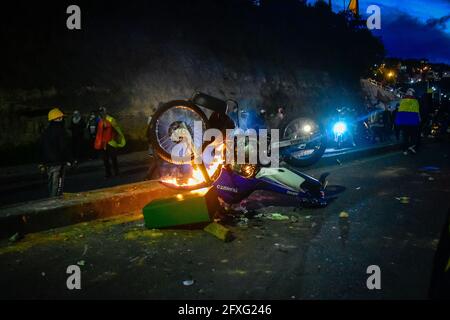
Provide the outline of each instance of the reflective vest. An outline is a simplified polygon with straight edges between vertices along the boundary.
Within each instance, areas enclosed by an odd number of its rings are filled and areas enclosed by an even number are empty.
[[[97,131],[94,148],[98,150],[102,150],[106,149],[107,144],[115,148],[121,148],[125,146],[126,142],[125,138],[122,131],[117,122],[113,117],[107,115],[106,120],[102,119],[99,120]]]
[[[420,111],[419,104],[418,100],[413,97],[407,97],[402,99],[399,107],[395,121],[396,125],[416,126],[420,124]]]

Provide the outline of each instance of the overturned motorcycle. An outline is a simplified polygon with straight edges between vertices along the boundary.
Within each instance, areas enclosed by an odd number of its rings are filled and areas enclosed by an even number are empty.
[[[325,195],[327,172],[317,179],[296,170],[280,167],[269,167],[260,163],[254,164],[246,163],[242,164],[230,163],[225,163],[225,152],[237,152],[226,148],[228,144],[222,141],[215,141],[214,151],[214,155],[207,150],[211,145],[193,138],[195,128],[199,123],[203,130],[214,129],[223,132],[236,129],[234,123],[227,114],[227,102],[202,93],[195,93],[190,100],[178,100],[169,102],[159,108],[153,117],[150,126],[151,141],[156,154],[165,161],[177,165],[185,171],[183,176],[177,177],[173,175],[161,178],[161,182],[169,187],[184,190],[194,190],[207,187],[214,187],[220,200],[227,204],[233,204],[238,203],[257,190],[264,190],[292,196],[298,199],[299,205],[321,207],[327,205],[327,199]],[[295,143],[302,143],[298,138]],[[208,118],[205,113],[211,113]],[[277,141],[277,147],[281,144]]]

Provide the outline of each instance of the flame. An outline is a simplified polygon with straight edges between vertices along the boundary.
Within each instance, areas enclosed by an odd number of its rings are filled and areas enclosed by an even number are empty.
[[[172,177],[165,177],[161,178],[161,181],[166,184],[172,185],[175,187],[185,187],[199,185],[205,182],[204,176],[199,168],[193,168],[191,176],[186,180],[181,183],[176,178]],[[209,176],[211,177],[225,161],[223,152],[225,144],[222,144],[216,148],[215,156],[210,163],[205,164],[205,166]],[[197,191],[202,191],[205,189],[201,189]]]

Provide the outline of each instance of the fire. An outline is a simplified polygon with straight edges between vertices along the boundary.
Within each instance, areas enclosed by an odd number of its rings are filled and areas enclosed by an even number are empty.
[[[175,187],[185,187],[199,185],[205,182],[205,179],[200,169],[198,168],[193,168],[191,175],[187,180],[185,178],[183,182],[178,181],[176,177],[165,177],[161,178],[161,181],[166,184],[172,185]],[[215,157],[208,163],[204,163],[209,176],[211,177],[219,168],[225,161],[223,153],[224,147],[224,143],[222,145],[216,148]]]

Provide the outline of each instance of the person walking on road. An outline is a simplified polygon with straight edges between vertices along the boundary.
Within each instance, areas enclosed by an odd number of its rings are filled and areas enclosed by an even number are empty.
[[[79,162],[83,156],[84,138],[84,133],[85,123],[79,111],[75,110],[72,117],[71,121],[70,128],[72,135],[72,152],[74,159],[75,164]]]
[[[105,168],[105,177],[107,178],[111,177],[111,163],[114,176],[118,176],[119,172],[117,157],[117,149],[125,146],[126,142],[124,135],[116,120],[111,116],[107,114],[106,108],[101,107],[99,110],[100,120],[98,124],[97,132],[95,142],[95,149],[101,151],[102,156]]]
[[[59,108],[53,108],[48,114],[49,125],[43,133],[41,139],[42,164],[47,168],[48,182],[48,191],[50,197],[62,196],[63,192],[65,173],[65,166],[71,166],[71,154],[68,136],[65,129],[63,119],[64,115]]]
[[[406,156],[408,153],[417,154],[416,148],[418,143],[418,132],[420,125],[421,121],[420,114],[420,108],[418,100],[414,97],[415,89],[410,88],[403,99],[401,99],[400,104],[398,111],[396,115],[395,123],[400,129],[402,133],[403,137],[403,152]]]

